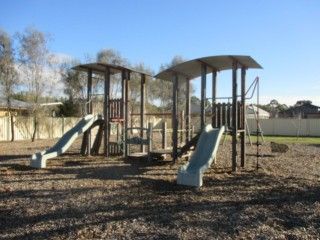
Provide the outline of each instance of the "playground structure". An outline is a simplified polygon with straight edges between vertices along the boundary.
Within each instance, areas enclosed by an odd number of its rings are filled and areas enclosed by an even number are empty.
[[[211,124],[214,129],[224,129],[232,135],[232,170],[236,172],[237,164],[237,137],[240,133],[241,143],[241,167],[244,167],[246,151],[246,126],[245,122],[246,86],[246,70],[250,68],[262,68],[255,60],[248,56],[215,56],[196,59],[182,63],[158,73],[155,77],[165,81],[173,82],[172,93],[172,100],[173,104],[171,117],[172,127],[172,147],[168,147],[166,141],[166,124],[163,122],[162,133],[162,149],[152,149],[153,125],[145,122],[146,111],[145,106],[146,81],[152,77],[146,73],[121,66],[102,63],[94,63],[78,65],[73,68],[87,73],[87,97],[86,108],[87,116],[92,116],[93,112],[92,99],[94,95],[92,92],[94,75],[104,76],[103,111],[102,116],[85,125],[85,129],[81,124],[70,130],[77,136],[83,132],[83,136],[81,148],[81,153],[85,155],[97,155],[103,143],[103,156],[108,157],[114,155],[121,155],[126,158],[135,157],[148,157],[148,159],[166,154],[171,156],[174,162],[180,157],[185,156],[197,146],[196,151],[201,151],[207,148],[202,144],[197,145],[201,132],[205,130],[206,118],[205,100],[209,100],[206,96],[206,75],[212,73],[212,119]],[[129,110],[128,105],[130,101],[129,96],[131,74],[136,74],[140,76],[140,98],[139,127],[129,126]],[[201,99],[200,132],[194,136],[194,130],[191,126],[191,110],[190,81],[201,76]],[[33,154],[31,166],[40,168],[47,166],[43,162],[64,152],[76,138],[63,136],[55,146],[45,152]],[[224,70],[232,70],[232,103],[217,103],[217,73]],[[180,117],[177,102],[179,78],[185,80],[187,92],[185,109]],[[121,74],[120,98],[110,99],[110,89],[111,75]],[[241,96],[238,95],[237,70],[241,68]],[[115,125],[117,130],[116,140],[110,141],[111,125]],[[95,126],[99,127],[95,140],[91,143],[91,131]],[[180,141],[181,145],[179,146],[178,132],[185,133],[185,141]],[[138,145],[140,151],[132,153],[130,151],[130,145]],[[216,141],[211,150],[215,150],[220,141]],[[131,135],[134,131],[138,132],[138,136]],[[204,160],[210,162],[211,157]]]
[[[220,127],[227,124],[227,128],[232,136],[232,171],[237,171],[237,137],[240,133],[241,145],[241,167],[245,167],[246,147],[246,126],[245,122],[246,110],[246,71],[250,68],[262,68],[254,59],[249,56],[227,55],[222,56],[214,56],[195,59],[176,65],[159,73],[154,77],[173,82],[172,95],[173,108],[172,115],[172,121],[173,133],[172,138],[173,142],[172,151],[172,156],[174,161],[185,152],[189,150],[197,144],[199,138],[199,134],[192,138],[189,133],[190,127],[191,104],[190,91],[190,81],[201,76],[201,94],[200,129],[203,130],[206,124],[205,119],[206,114],[205,110],[206,92],[207,74],[212,73],[212,121],[211,123],[214,128]],[[185,119],[186,133],[186,137],[188,141],[184,146],[178,149],[178,106],[177,102],[178,98],[179,78],[185,81],[187,91],[186,102],[186,114]],[[232,70],[232,105],[220,105],[225,110],[222,111],[217,102],[217,73],[224,70]],[[241,93],[239,97],[238,93],[237,70],[241,68]],[[258,147],[259,143],[257,139],[257,157],[259,154]],[[259,136],[257,130],[257,138]]]
[[[90,63],[76,66],[73,68],[76,70],[82,71],[87,73],[87,88],[86,115],[84,119],[92,117],[93,111],[92,99],[94,95],[92,92],[93,84],[93,75],[100,75],[104,76],[103,112],[101,117],[95,121],[91,121],[82,128],[78,124],[72,129],[69,131],[78,133],[77,136],[83,132],[83,137],[81,147],[81,154],[86,155],[93,155],[98,154],[102,143],[103,143],[103,156],[108,157],[111,155],[123,155],[124,157],[128,157],[128,144],[139,144],[142,152],[144,149],[144,145],[148,145],[148,141],[143,141],[146,137],[144,125],[145,103],[145,86],[147,77],[151,77],[146,73],[116,65],[100,63]],[[139,141],[127,138],[127,132],[133,130],[128,127],[128,117],[129,119],[128,104],[129,101],[128,96],[130,77],[132,73],[140,75],[141,79],[140,90],[141,88],[140,111],[140,126]],[[53,152],[53,154],[47,155],[45,160],[42,160],[41,153],[34,154],[31,160],[31,166],[39,168],[45,167],[44,161],[52,157],[58,156],[66,150],[75,139],[74,137],[70,138],[63,136],[59,142],[59,144],[47,151]],[[110,99],[110,88],[111,76],[117,74],[121,74],[121,97],[117,99]],[[118,132],[116,141],[110,141],[110,129],[111,124],[116,124]],[[92,145],[91,141],[91,132],[92,128],[98,126],[99,128],[94,141]],[[119,136],[121,139],[119,142]]]

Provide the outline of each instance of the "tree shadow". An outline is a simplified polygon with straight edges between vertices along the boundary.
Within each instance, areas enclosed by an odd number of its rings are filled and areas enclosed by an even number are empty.
[[[0,161],[5,161],[14,160],[18,160],[22,159],[31,158],[31,155],[0,155]]]
[[[309,144],[309,146],[313,146],[314,147],[320,148],[320,144]]]
[[[139,226],[151,226],[159,231],[151,232],[154,238],[174,239],[181,238],[180,233],[189,231],[204,234],[204,238],[237,238],[241,232],[251,232],[259,237],[259,227],[263,226],[273,228],[275,223],[281,231],[291,231],[313,227],[318,235],[320,232],[320,217],[312,212],[320,198],[320,186],[297,178],[275,177],[259,171],[245,171],[235,174],[226,174],[223,178],[214,174],[205,175],[203,188],[198,189],[177,185],[174,178],[165,179],[148,177],[148,172],[160,168],[164,167],[165,163],[152,163],[144,161],[135,161],[107,160],[99,158],[92,158],[93,162],[105,164],[90,166],[90,160],[81,160],[73,159],[74,165],[56,167],[47,169],[49,175],[74,175],[76,180],[97,179],[104,182],[98,187],[82,187],[61,189],[57,188],[34,190],[23,190],[0,194],[0,200],[4,202],[19,199],[27,201],[25,207],[35,207],[46,203],[50,206],[55,205],[54,210],[40,212],[30,215],[11,209],[0,208],[0,232],[15,232],[19,229],[29,229],[23,233],[17,233],[12,239],[27,239],[56,237],[67,238],[71,234],[76,235],[79,229],[88,229],[99,226],[101,232],[106,231],[103,227],[110,224],[125,223],[128,232],[136,220]],[[144,235],[140,232],[131,232],[129,238],[148,239],[151,233]],[[56,227],[38,229],[31,227],[48,222]],[[222,173],[229,173],[229,168],[214,168],[215,172]],[[120,233],[115,232],[114,238],[121,238]],[[64,157],[65,162],[72,161]],[[113,185],[116,181],[122,184]],[[133,179],[137,181],[127,181]]]
[[[12,164],[1,164],[1,166],[6,168],[7,170],[11,170],[23,172],[32,171],[36,171],[36,169],[26,165],[18,164],[14,164],[10,163]]]

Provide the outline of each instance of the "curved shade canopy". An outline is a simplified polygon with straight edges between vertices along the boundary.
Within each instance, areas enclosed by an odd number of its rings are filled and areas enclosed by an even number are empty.
[[[249,56],[235,55],[225,55],[221,56],[212,56],[194,59],[194,60],[187,61],[169,68],[155,75],[155,77],[161,79],[169,81],[173,80],[172,79],[172,75],[175,74],[188,79],[193,79],[201,76],[201,65],[204,64],[207,66],[207,73],[211,73],[213,71],[220,71],[225,70],[232,69],[233,65],[235,61],[242,67],[249,68],[258,68],[256,69],[262,68],[253,58]]]
[[[102,63],[94,62],[96,63],[81,64],[73,67],[72,69],[80,71],[84,71],[86,72],[91,69],[94,72],[92,73],[100,74],[104,74],[106,70],[107,66],[110,70],[110,73],[113,74],[121,73],[122,70],[125,70],[131,72],[142,74],[149,76],[150,76],[150,74],[140,71],[118,65]]]

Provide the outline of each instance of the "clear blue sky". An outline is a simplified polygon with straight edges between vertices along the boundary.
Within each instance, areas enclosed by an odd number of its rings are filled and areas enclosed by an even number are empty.
[[[0,11],[0,27],[11,34],[23,30],[28,26],[33,26],[52,35],[53,39],[50,44],[50,49],[54,52],[67,54],[84,60],[85,53],[95,57],[96,52],[103,48],[112,48],[117,50],[132,63],[143,62],[157,72],[161,64],[169,62],[174,55],[181,55],[188,59],[210,55],[229,54],[237,54],[250,55],[258,61],[264,68],[263,70],[251,70],[248,74],[248,82],[252,81],[256,75],[260,76],[262,82],[261,89],[262,101],[266,102],[274,98],[291,105],[297,100],[308,98],[320,106],[320,0],[303,0],[298,1],[290,0],[247,1],[181,0],[125,0],[110,1],[80,0],[30,0],[26,1],[10,0],[2,0]],[[230,73],[224,73],[220,75],[219,90],[219,95],[230,95],[231,91],[229,80]],[[196,85],[199,94],[198,83]]]

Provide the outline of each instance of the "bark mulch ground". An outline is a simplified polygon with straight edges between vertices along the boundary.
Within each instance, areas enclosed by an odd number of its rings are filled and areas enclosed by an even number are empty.
[[[255,147],[249,147],[246,166],[235,173],[231,173],[231,147],[228,142],[219,148],[216,165],[209,170],[204,179],[204,186],[200,189],[178,186],[175,182],[178,167],[185,161],[173,165],[168,162],[149,163],[142,161],[125,161],[119,158],[106,159],[102,157],[83,157],[78,154],[79,140],[64,156],[48,161],[48,169],[36,170],[28,167],[28,161],[32,153],[52,145],[55,140],[39,140],[34,143],[22,141],[12,143],[0,142],[0,239],[183,239],[206,239],[210,238],[229,239],[320,239],[320,145],[290,144],[288,153],[271,153],[269,142],[261,147],[264,156],[260,158],[260,169],[256,171]]]

